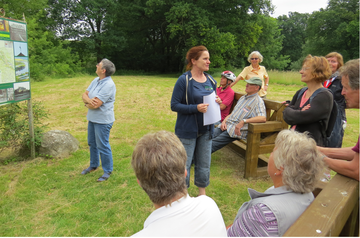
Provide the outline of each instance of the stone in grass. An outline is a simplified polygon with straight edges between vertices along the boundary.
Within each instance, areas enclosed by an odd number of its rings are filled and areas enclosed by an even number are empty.
[[[77,139],[75,138],[69,133],[65,131],[56,130],[52,130],[47,132],[43,134],[42,141],[39,151],[40,155],[43,156],[61,158],[65,158],[71,155],[71,153],[77,151],[79,147],[79,143]]]

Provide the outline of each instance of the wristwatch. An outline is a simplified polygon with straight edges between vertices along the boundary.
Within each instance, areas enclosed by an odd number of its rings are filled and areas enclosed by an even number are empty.
[[[246,119],[243,119],[245,125],[246,122]]]
[[[267,86],[270,84],[265,84]]]

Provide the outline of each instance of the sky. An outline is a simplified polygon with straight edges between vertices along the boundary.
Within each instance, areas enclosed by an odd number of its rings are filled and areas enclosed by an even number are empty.
[[[274,14],[270,15],[275,18],[276,18],[281,15],[288,15],[288,12],[296,12],[294,11],[301,13],[312,13],[313,11],[317,11],[321,8],[326,8],[328,4],[328,0],[271,0],[272,4],[276,7],[275,8]]]

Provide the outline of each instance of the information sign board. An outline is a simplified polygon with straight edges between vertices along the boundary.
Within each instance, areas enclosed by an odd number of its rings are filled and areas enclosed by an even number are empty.
[[[25,22],[15,20],[7,18],[0,17],[0,104],[12,103],[20,101],[31,99],[30,80],[29,59],[27,33],[27,26]]]

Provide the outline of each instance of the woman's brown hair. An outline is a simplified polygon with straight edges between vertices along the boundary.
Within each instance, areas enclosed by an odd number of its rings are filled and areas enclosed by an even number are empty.
[[[202,45],[193,47],[187,52],[186,57],[187,62],[186,69],[187,70],[191,70],[193,66],[192,61],[192,59],[198,60],[201,55],[203,51],[208,51],[206,47]]]

